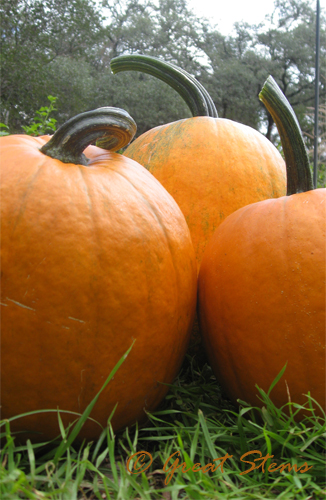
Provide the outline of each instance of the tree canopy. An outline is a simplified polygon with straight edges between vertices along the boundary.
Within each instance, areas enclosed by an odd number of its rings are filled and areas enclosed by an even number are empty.
[[[277,142],[277,134],[271,118],[258,99],[258,94],[269,74],[277,81],[295,110],[310,147],[314,128],[310,110],[314,106],[315,12],[311,1],[299,0],[276,0],[272,15],[259,25],[237,24],[230,36],[224,36],[207,19],[195,17],[185,0],[104,0],[96,3],[92,0],[0,0],[1,26],[1,121],[8,125],[12,132],[21,132],[21,126],[28,124],[37,109],[45,104],[48,95],[57,96],[57,109],[55,117],[59,124],[78,113],[106,105],[121,107],[129,111],[138,124],[138,134],[155,126],[189,116],[189,111],[179,95],[162,82],[150,76],[138,73],[123,73],[113,76],[109,66],[111,59],[117,55],[134,53],[153,55],[174,63],[191,73],[207,88],[221,117],[238,121],[263,131],[272,141]],[[320,98],[326,95],[325,69],[321,68]],[[324,27],[321,32],[321,60],[326,54],[326,35]]]

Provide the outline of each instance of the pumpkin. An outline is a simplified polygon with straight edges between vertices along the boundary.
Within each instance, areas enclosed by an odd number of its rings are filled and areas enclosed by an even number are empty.
[[[270,398],[278,408],[286,405],[289,399],[300,404],[306,404],[308,391],[325,410],[325,266],[326,189],[313,189],[308,160],[300,129],[293,110],[273,79],[269,77],[264,86],[260,96],[276,123],[280,134],[287,167],[288,185],[287,196],[263,201],[249,205],[231,214],[218,228],[207,246],[200,269],[198,283],[198,305],[201,329],[208,358],[220,383],[233,403],[240,399],[256,406],[260,405],[256,384],[266,392],[286,364],[285,374],[272,390]]]
[[[100,389],[114,366],[135,340],[130,354],[99,398],[91,416],[104,428],[114,407],[118,404],[112,420],[113,429],[118,430],[146,419],[146,411],[153,411],[162,400],[179,369],[186,351],[195,311],[197,282],[196,261],[188,227],[178,205],[156,179],[138,163],[115,152],[129,142],[136,130],[135,121],[123,110],[107,107],[81,114],[66,122],[51,138],[14,135],[1,138],[2,308],[2,418],[6,419],[22,413],[45,409],[58,409],[81,414]],[[12,421],[12,429],[36,440],[49,440],[60,434],[57,414],[41,413]],[[103,428],[88,420],[78,438],[95,439]],[[77,417],[63,413],[62,418],[65,427]],[[97,139],[110,151],[91,145]]]
[[[156,127],[143,134],[131,143],[125,151],[124,155],[138,162],[151,172],[162,184],[177,202],[185,217],[189,227],[196,255],[198,269],[207,243],[214,231],[227,216],[236,210],[250,203],[273,197],[280,197],[286,193],[286,183],[285,164],[278,150],[261,134],[252,128],[230,120],[218,118],[214,103],[204,87],[185,71],[171,64],[150,56],[136,55],[114,57],[110,63],[113,73],[129,70],[146,72],[164,81],[176,90],[188,105],[193,117]]]

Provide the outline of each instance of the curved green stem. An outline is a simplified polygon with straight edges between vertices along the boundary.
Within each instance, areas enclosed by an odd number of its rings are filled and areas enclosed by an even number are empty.
[[[129,114],[124,110],[112,107],[103,107],[95,110],[82,113],[72,118],[63,124],[55,133],[52,137],[40,150],[43,153],[64,163],[69,163],[87,165],[88,161],[83,152],[87,146],[97,140],[96,144],[100,147],[113,151],[116,151],[130,143],[136,132],[136,124]]]
[[[124,56],[119,56],[111,60],[110,65],[113,74],[123,71],[138,71],[150,74],[163,81],[176,90],[188,106],[193,116],[205,116],[218,117],[217,112],[213,101],[206,90],[195,78],[185,71],[171,63],[165,62],[155,57],[140,55],[126,55]]]
[[[180,71],[188,77],[190,78],[193,83],[199,90],[203,95],[206,101],[208,109],[209,115],[208,114],[209,117],[218,118],[218,113],[215,106],[214,102],[210,95],[203,85],[194,77],[184,70],[175,65],[171,63],[169,63],[172,67],[179,71]]]
[[[300,126],[293,110],[290,104],[273,78],[269,76],[264,85],[259,95],[259,99],[263,102],[267,109],[270,113],[277,127],[280,136],[286,164],[287,176],[287,195],[308,191],[313,189],[312,179],[307,152],[305,146]]]

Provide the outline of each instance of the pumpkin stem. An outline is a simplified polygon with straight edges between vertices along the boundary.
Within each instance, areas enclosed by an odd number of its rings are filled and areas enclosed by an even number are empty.
[[[52,137],[40,150],[42,153],[66,163],[81,164],[87,166],[88,161],[83,152],[85,148],[97,140],[97,146],[113,151],[115,151],[127,145],[131,141],[135,134],[137,128],[136,124],[129,114],[124,110],[112,107],[103,107],[95,110],[79,114],[66,122],[56,131]]]
[[[289,102],[271,75],[269,76],[264,85],[259,95],[259,99],[263,102],[267,109],[270,113],[277,127],[280,136],[286,164],[287,176],[287,196],[301,192],[305,192],[313,189],[312,179],[307,152],[305,146],[300,126],[293,110]]]
[[[147,73],[163,81],[176,90],[188,106],[193,116],[203,116],[218,117],[218,115],[213,101],[206,89],[192,76],[189,73],[175,65],[161,60],[155,57],[142,55],[126,55],[116,57],[111,60],[110,65],[113,74],[123,71],[127,71],[132,70]]]

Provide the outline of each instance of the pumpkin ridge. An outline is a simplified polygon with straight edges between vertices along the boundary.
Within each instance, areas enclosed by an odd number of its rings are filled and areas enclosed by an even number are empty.
[[[93,208],[93,204],[91,196],[90,196],[88,184],[86,180],[86,177],[83,170],[84,167],[82,165],[78,165],[78,169],[80,173],[81,178],[85,187],[84,191],[87,197],[88,203],[87,203],[91,213]]]
[[[157,205],[151,202],[144,197],[143,193],[139,192],[129,178],[126,178],[120,171],[116,173],[124,178],[133,188],[136,192],[137,196],[141,196],[142,200],[149,209],[150,213],[154,216],[158,222],[167,245],[169,249],[170,259],[173,266],[174,272],[174,279],[176,286],[179,291],[180,287],[180,272],[177,270],[174,257],[175,254],[178,249],[174,250],[171,244],[171,239],[162,221],[162,219],[159,215],[159,211]],[[176,204],[176,203],[170,194],[166,192],[165,195],[170,198],[172,202]],[[178,309],[180,301],[179,298],[179,294],[176,295],[178,307],[176,307],[176,311]],[[181,342],[178,342],[179,347]],[[178,339],[175,337],[175,341]],[[157,182],[155,178],[153,179]]]
[[[97,253],[92,252],[90,256],[94,263],[95,259],[96,259],[98,269],[102,269],[101,261],[99,253],[99,249],[102,249],[102,245],[100,245],[99,230],[94,216],[96,214],[92,200],[92,198],[87,180],[86,174],[84,170],[85,166],[79,165],[78,167],[85,189],[83,190],[87,198],[87,204],[89,211],[89,218],[92,222],[92,227],[91,231],[96,242],[95,247],[97,249]],[[89,286],[92,291],[92,299],[96,306],[95,317],[99,317],[99,306],[98,295],[99,297],[98,287],[92,278],[89,281]],[[98,322],[97,321],[94,333],[98,335],[99,329]],[[82,390],[79,396],[81,396]],[[78,402],[79,405],[79,399]]]
[[[143,193],[138,190],[131,180],[120,171],[115,170],[115,174],[123,178],[133,189],[137,196],[147,208],[153,217],[154,216],[157,221],[158,222],[165,240],[169,249],[171,263],[172,263],[174,271],[174,279],[178,289],[180,288],[180,280],[179,273],[177,271],[174,259],[175,252],[172,248],[170,238],[164,225],[161,218],[159,217],[158,208],[155,204],[150,202],[144,195]],[[165,191],[165,196],[169,197],[174,204],[175,202],[171,196]],[[154,177],[153,176],[153,181],[158,182]]]
[[[167,242],[170,250],[171,257],[172,257],[174,252],[172,252],[170,245],[170,241],[165,228],[162,222],[162,219],[159,217],[157,207],[144,197],[143,193],[141,193],[137,190],[136,186],[132,183],[130,179],[123,175],[122,172],[115,172],[122,177],[131,185],[138,196],[140,195],[142,200],[145,205],[149,208],[153,216],[154,214],[157,221],[158,221]],[[175,203],[172,197],[169,194],[169,196],[173,201]],[[167,191],[165,195],[168,195]],[[174,262],[172,258],[173,264],[174,266]],[[155,181],[157,180],[154,177]]]
[[[30,196],[31,192],[32,189],[35,182],[41,174],[42,172],[42,168],[46,162],[42,157],[37,165],[37,170],[31,180],[26,187],[26,189],[24,189],[24,193],[21,205],[15,222],[13,226],[12,235],[20,221],[25,209],[28,198]]]

